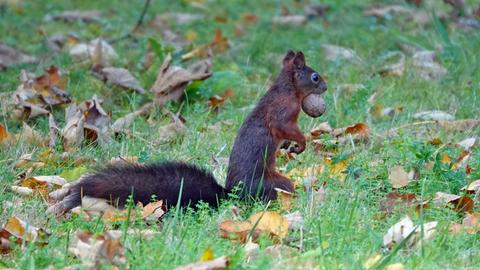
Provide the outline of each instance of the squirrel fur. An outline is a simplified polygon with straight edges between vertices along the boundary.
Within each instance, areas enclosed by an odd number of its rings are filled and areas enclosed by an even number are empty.
[[[254,197],[266,201],[276,199],[275,187],[294,193],[294,187],[291,180],[277,172],[275,168],[275,153],[279,146],[287,140],[287,148],[291,140],[297,144],[290,147],[290,151],[299,154],[305,150],[306,141],[297,124],[303,98],[311,93],[320,94],[326,91],[326,84],[319,74],[305,64],[304,53],[289,50],[283,60],[282,70],[272,85],[245,120],[238,133],[230,156],[225,189],[218,183],[211,173],[194,165],[172,161],[147,165],[124,165],[108,166],[96,172],[84,176],[69,188],[67,195],[57,205],[63,213],[81,204],[81,197],[86,196],[105,199],[115,206],[123,207],[128,197],[132,195],[135,202],[149,203],[153,197],[165,202],[167,206],[174,206],[178,203],[182,206],[194,206],[201,201],[217,207],[219,201],[223,199],[238,186],[241,198]]]

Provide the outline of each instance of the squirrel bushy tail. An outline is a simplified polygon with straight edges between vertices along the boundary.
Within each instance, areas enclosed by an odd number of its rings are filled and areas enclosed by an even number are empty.
[[[145,205],[152,201],[152,196],[159,200],[163,200],[167,206],[175,206],[179,201],[181,206],[190,206],[194,207],[200,201],[208,203],[212,206],[218,206],[218,202],[226,196],[228,192],[220,185],[216,181],[212,174],[196,166],[180,162],[165,162],[162,163],[146,165],[139,165],[129,164],[118,166],[108,166],[96,172],[85,175],[69,189],[69,193],[63,199],[61,209],[66,212],[77,206],[81,205],[81,197],[86,196],[105,199],[113,205],[120,207],[124,206],[128,197],[132,194],[135,203],[141,202]]]

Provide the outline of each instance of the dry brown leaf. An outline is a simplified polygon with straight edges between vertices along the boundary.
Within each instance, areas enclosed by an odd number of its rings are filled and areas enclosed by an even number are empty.
[[[334,61],[343,59],[348,60],[353,60],[357,61],[361,60],[357,55],[354,50],[351,49],[338,46],[329,44],[322,44],[322,48],[324,52],[326,60]]]
[[[225,104],[226,100],[234,95],[234,94],[233,90],[229,89],[220,95],[215,95],[209,98],[208,105],[211,109],[216,110],[217,110]]]
[[[22,155],[14,165],[14,168],[18,169],[23,168],[31,168],[36,169],[41,168],[45,166],[45,163],[34,159],[32,158],[32,154],[30,153],[31,154],[26,154]]]
[[[119,236],[115,233],[105,232],[103,235],[95,236],[87,232],[77,231],[69,247],[69,251],[81,261],[83,266],[89,269],[98,269],[103,261],[118,266],[124,265],[126,263],[126,259],[124,255],[124,249],[120,242]]]
[[[148,115],[152,110],[154,106],[154,104],[152,103],[148,103],[144,105],[139,109],[131,113],[129,113],[122,117],[118,119],[112,124],[111,129],[112,130],[114,134],[116,134],[128,131],[133,123],[136,117]]]
[[[14,216],[9,218],[0,231],[1,231],[2,238],[6,238],[13,237],[17,238],[17,243],[22,243],[22,240],[29,242],[29,241],[38,240],[38,238],[43,236],[47,233],[42,229],[38,228]]]
[[[307,141],[318,138],[323,134],[327,134],[332,132],[333,130],[331,127],[328,122],[323,122],[316,126],[306,134],[305,135]]]
[[[81,43],[77,44],[70,48],[69,52],[73,60],[78,63],[90,65],[95,64],[101,66],[107,66],[114,62],[118,57],[117,53],[110,44],[105,41],[98,38],[93,40],[88,43]]]
[[[282,211],[287,211],[293,208],[294,204],[295,194],[278,188],[274,188],[277,193],[277,199],[280,204],[280,207]]]
[[[260,212],[253,215],[249,218],[250,223],[253,225],[257,224],[256,228],[263,231],[270,233],[273,237],[277,237],[282,240],[286,235],[288,231],[288,221],[276,212],[268,211],[264,212]]]
[[[48,69],[46,74],[36,77],[32,74],[22,71],[20,75],[20,84],[12,95],[13,103],[16,107],[11,115],[18,119],[30,119],[42,115],[47,115],[50,113],[43,107],[71,103],[71,95],[64,91],[67,80],[61,76],[58,70],[55,66],[52,66]]]
[[[448,70],[435,61],[436,59],[435,52],[431,51],[421,51],[414,54],[412,63],[415,70],[415,74],[416,74],[423,78],[427,80],[434,79],[441,77],[447,74]]]
[[[399,188],[407,186],[411,179],[411,178],[407,172],[406,172],[402,166],[395,166],[390,170],[389,175],[389,180],[392,185],[393,188]]]
[[[476,193],[480,191],[480,179],[477,179],[461,189],[461,190],[465,190],[469,193]]]
[[[11,47],[6,45],[7,44],[0,43],[0,70],[1,70],[10,66],[21,64],[30,63],[36,62],[36,58],[32,56],[23,53]]]
[[[451,131],[467,131],[475,128],[480,125],[480,119],[460,119],[462,120],[448,121],[439,121],[438,124],[444,128]]]
[[[287,15],[283,16],[275,16],[272,18],[272,22],[274,25],[278,25],[282,26],[287,25],[296,26],[300,26],[304,25],[307,21],[307,17],[303,15]]]
[[[158,132],[159,134],[157,138],[160,143],[163,143],[183,134],[186,130],[186,128],[183,122],[179,117],[172,113],[171,112],[172,121],[171,123],[160,127]]]
[[[430,111],[424,111],[418,112],[413,115],[413,118],[418,119],[426,120],[445,121],[450,121],[455,120],[454,116],[451,115],[451,114],[438,110],[434,110]]]
[[[100,70],[98,74],[103,80],[113,85],[128,89],[132,89],[141,94],[145,94],[145,89],[141,86],[137,79],[126,69],[122,68],[109,67],[105,67]]]
[[[304,12],[306,16],[310,18],[313,17],[324,17],[329,10],[330,10],[330,6],[329,5],[321,4],[309,4],[304,7]]]
[[[161,66],[155,82],[150,90],[155,94],[155,104],[158,106],[162,106],[167,102],[171,100],[178,101],[181,97],[186,86],[191,82],[195,80],[204,80],[212,75],[211,66],[211,59],[206,59],[196,63],[185,69],[171,65],[172,59],[170,54],[165,57],[164,63]]]
[[[447,205],[447,204],[452,206],[454,211],[461,212],[470,212],[473,210],[474,206],[474,202],[471,198],[464,196],[457,196],[459,195],[450,194],[442,192],[437,192],[435,197],[433,200],[435,203]]]
[[[381,211],[388,215],[392,214],[396,209],[404,210],[405,208],[409,208],[416,204],[416,195],[413,193],[403,193],[391,192],[386,195],[386,196],[385,200],[380,201],[380,211]]]
[[[111,121],[110,117],[101,106],[103,102],[102,100],[98,99],[96,95],[94,95],[91,100],[88,100],[79,105],[79,109],[82,111],[82,115],[85,117],[84,128],[83,132],[84,132],[85,139],[91,142],[97,142],[102,146],[106,146],[111,139],[109,130]]]
[[[295,212],[284,215],[284,217],[287,221],[289,230],[298,230],[304,227],[304,219],[301,213],[297,211]]]
[[[398,244],[412,233],[414,232],[415,228],[413,223],[410,218],[407,216],[401,220],[397,223],[392,226],[383,237],[383,246],[387,248],[391,248],[394,244]]]
[[[207,261],[202,261],[189,264],[181,266],[175,268],[175,270],[218,270],[227,269],[227,268],[229,264],[229,259],[226,255],[221,257]]]
[[[222,222],[219,226],[220,233],[222,237],[233,240],[237,240],[245,243],[251,237],[254,242],[262,232],[266,233],[276,241],[281,240],[284,238],[288,231],[288,221],[278,213],[269,211],[260,212],[253,215],[246,221],[239,221],[227,220]]]
[[[45,40],[46,46],[54,51],[60,51],[65,47],[69,48],[79,43],[80,38],[79,38],[78,34],[77,34],[73,32],[70,32],[66,33],[57,33],[51,36],[50,36]]]
[[[342,128],[336,128],[331,131],[332,136],[336,137],[339,143],[341,144],[345,143],[351,139],[356,142],[368,140],[370,133],[369,128],[366,124],[362,123],[358,123],[353,125]]]
[[[23,122],[22,125],[22,129],[20,133],[16,134],[16,138],[19,140],[27,142],[28,144],[39,145],[43,145],[45,144],[45,140],[41,134],[37,131],[32,128],[25,122]]]
[[[10,136],[7,130],[4,125],[0,124],[0,144],[6,142]]]
[[[60,129],[58,127],[52,114],[50,114],[49,117],[49,134],[48,145],[51,149],[52,148],[56,145],[57,139],[60,133]]]
[[[144,220],[155,221],[159,220],[166,212],[167,210],[166,205],[162,202],[164,201],[158,201],[156,202],[152,202],[143,207],[142,213],[142,217]]]
[[[78,145],[83,142],[84,138],[84,133],[85,117],[83,113],[82,113],[77,105],[73,104],[66,108],[65,117],[65,126],[62,130],[61,135],[62,133],[62,137],[63,145],[64,149],[69,149],[73,146]]]
[[[480,230],[480,213],[476,212],[474,213],[467,213],[461,224],[455,223],[450,226],[450,232],[454,234],[464,231],[469,234],[477,234]]]
[[[227,220],[220,223],[219,226],[220,233],[222,237],[232,240],[236,240],[245,243],[248,239],[251,233],[252,242],[256,240],[261,232],[257,227],[252,233],[253,226],[250,222],[246,221],[240,222],[231,220]]]
[[[382,63],[383,63],[378,72],[380,75],[385,76],[395,76],[399,77],[403,75],[405,68],[405,56],[402,52],[398,51],[394,51],[396,52],[390,52],[383,56],[382,59]]]
[[[64,11],[60,13],[53,15],[46,15],[44,19],[45,20],[47,21],[52,20],[59,20],[67,22],[70,22],[81,21],[89,23],[90,22],[97,22],[99,21],[101,16],[101,12],[96,10],[81,11],[79,10],[71,10],[67,11]]]

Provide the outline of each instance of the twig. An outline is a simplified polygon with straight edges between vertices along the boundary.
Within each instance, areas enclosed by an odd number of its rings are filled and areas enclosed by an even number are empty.
[[[139,27],[143,24],[144,19],[150,5],[151,0],[145,0],[145,3],[141,14],[132,30],[120,37],[116,38],[110,40],[109,43],[113,44],[113,43],[126,39],[134,38],[133,35],[133,33],[137,31]]]

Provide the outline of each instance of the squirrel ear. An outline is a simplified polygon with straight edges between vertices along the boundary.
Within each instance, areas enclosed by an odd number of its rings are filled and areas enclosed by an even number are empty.
[[[304,67],[305,65],[305,57],[303,53],[304,52],[299,51],[295,56],[293,62],[293,63],[295,67],[300,69]]]
[[[289,49],[284,57],[283,62],[283,66],[285,66],[289,61],[295,57],[295,54],[293,50]]]

